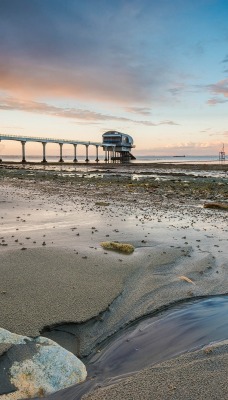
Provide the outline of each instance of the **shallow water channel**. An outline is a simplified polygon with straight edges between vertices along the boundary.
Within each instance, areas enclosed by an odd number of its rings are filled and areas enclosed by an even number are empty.
[[[174,357],[179,354],[198,348],[213,342],[228,339],[228,296],[224,295],[195,300],[175,305],[155,316],[146,317],[125,328],[101,345],[97,352],[86,359],[83,360],[87,367],[88,375],[87,381],[79,385],[74,386],[47,397],[51,399],[78,400],[86,393],[98,386],[105,386],[120,378],[124,375],[131,374],[144,368]]]

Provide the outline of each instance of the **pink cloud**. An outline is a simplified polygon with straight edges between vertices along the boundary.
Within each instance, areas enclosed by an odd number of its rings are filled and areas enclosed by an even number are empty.
[[[228,79],[224,79],[214,84],[209,85],[208,87],[211,92],[218,95],[223,95],[224,97],[228,97]],[[216,104],[212,102],[216,100],[217,99],[211,99],[212,103],[210,104]]]
[[[133,69],[123,69],[118,65],[114,71],[109,68],[105,68],[101,69],[96,63],[83,66],[76,66],[73,69],[71,65],[52,64],[51,65],[39,63],[39,65],[34,62],[27,59],[23,60],[19,59],[11,59],[7,62],[7,57],[1,54],[0,67],[0,88],[14,96],[30,99],[35,99],[49,97],[64,98],[72,98],[81,100],[116,103],[125,106],[134,103],[136,98],[138,103],[144,103],[149,101],[150,96],[150,92],[147,86],[143,85],[143,77],[139,75],[138,71]]]
[[[34,113],[40,114],[44,114],[55,117],[60,117],[65,118],[92,123],[96,123],[104,121],[108,121],[129,122],[140,125],[150,126],[167,125],[179,125],[175,122],[170,120],[158,122],[157,123],[147,120],[135,120],[128,118],[119,116],[104,114],[88,110],[79,109],[73,108],[63,108],[44,103],[29,100],[25,100],[17,99],[10,97],[2,96],[0,99],[0,110],[12,111],[16,110]]]

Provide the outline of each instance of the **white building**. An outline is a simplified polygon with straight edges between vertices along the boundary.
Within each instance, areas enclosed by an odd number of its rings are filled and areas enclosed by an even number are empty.
[[[115,131],[107,131],[109,132],[105,132],[102,136],[103,140],[102,145],[103,143],[103,149],[105,152],[105,161],[108,161],[109,159],[113,160],[128,161],[135,158],[131,153],[131,149],[135,147],[133,143],[133,138],[129,135]],[[111,151],[111,158],[110,155],[110,149]]]

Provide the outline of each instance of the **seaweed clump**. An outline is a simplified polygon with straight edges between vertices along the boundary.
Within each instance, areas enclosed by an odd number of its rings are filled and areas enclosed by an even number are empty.
[[[134,251],[134,246],[130,244],[124,243],[115,242],[109,241],[105,241],[107,242],[102,242],[101,245],[104,249],[117,251],[122,253],[129,254],[133,253]]]

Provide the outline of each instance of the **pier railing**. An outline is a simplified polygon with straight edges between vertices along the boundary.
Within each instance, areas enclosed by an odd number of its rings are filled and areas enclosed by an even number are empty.
[[[28,136],[10,135],[0,134],[0,141],[5,140],[20,141],[22,146],[22,163],[26,163],[25,146],[27,142],[38,142],[42,143],[43,149],[43,157],[42,162],[45,163],[47,162],[46,157],[46,143],[55,143],[59,144],[60,150],[60,157],[59,162],[64,162],[62,149],[64,144],[70,144],[74,146],[74,157],[73,162],[78,162],[76,153],[77,149],[77,145],[81,145],[85,146],[86,152],[86,156],[85,161],[89,163],[89,156],[88,152],[89,146],[96,146],[96,157],[95,161],[98,162],[99,160],[98,155],[98,151],[99,147],[104,147],[104,144],[100,142],[83,141],[79,141],[68,139],[47,138],[41,137],[32,137]],[[106,143],[104,148],[105,152],[105,161],[109,161],[109,155],[110,149],[113,153],[115,150],[115,145]],[[2,162],[2,159],[0,155],[0,162]]]
[[[25,141],[39,142],[43,143],[44,142],[49,143],[47,142],[57,143],[74,144],[89,145],[102,146],[102,142],[80,141],[68,139],[56,138],[32,137],[28,136],[10,135],[6,135],[0,134],[0,140],[6,140]]]

